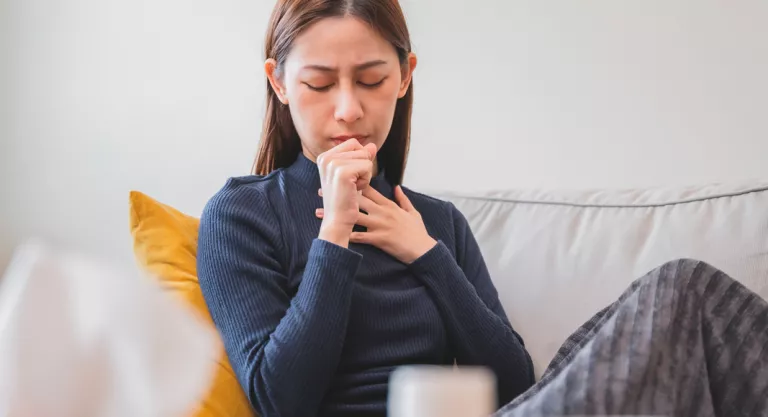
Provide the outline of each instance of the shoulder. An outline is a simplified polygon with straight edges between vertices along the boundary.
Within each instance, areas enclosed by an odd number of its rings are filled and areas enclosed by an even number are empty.
[[[411,201],[415,208],[423,215],[427,213],[435,215],[443,221],[460,222],[466,223],[464,216],[452,202],[444,200],[422,193],[418,192],[407,187],[403,186],[402,188],[406,195]]]
[[[421,213],[422,209],[428,210],[433,211],[433,210],[445,212],[449,212],[451,203],[417,191],[402,185],[402,189],[408,198]]]
[[[271,189],[279,186],[278,173],[274,172],[265,176],[253,175],[229,178],[221,188],[210,198],[202,212],[198,232],[198,262],[207,262],[213,258],[233,256],[237,254],[238,259],[245,259],[258,253],[283,253],[284,242],[273,204],[279,204],[268,198]]]
[[[279,186],[279,178],[281,174],[278,170],[264,176],[258,175],[237,176],[227,179],[224,185],[209,199],[204,208],[201,217],[201,225],[224,220],[233,220],[240,221],[246,219],[256,219],[272,215],[272,210],[270,200],[271,191]]]
[[[463,266],[482,259],[482,254],[469,222],[465,216],[452,202],[443,200],[403,188],[406,194],[414,206],[421,214],[428,231],[433,238],[441,240],[448,246],[459,265]],[[426,215],[422,208],[426,209]]]
[[[462,240],[467,227],[467,221],[463,215],[452,202],[444,200],[418,192],[403,186],[402,189],[416,209],[421,215],[425,225],[431,234],[447,243],[455,245],[458,240]]]

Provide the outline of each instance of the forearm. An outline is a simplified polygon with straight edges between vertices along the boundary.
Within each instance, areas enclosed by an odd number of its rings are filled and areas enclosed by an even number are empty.
[[[212,313],[218,319],[231,361],[254,408],[263,416],[301,416],[314,414],[317,410],[338,364],[346,332],[355,274],[362,258],[359,254],[319,239],[312,243],[302,280],[295,295],[291,297],[281,280],[266,276],[228,285],[227,291],[231,293],[227,303],[218,303],[218,310],[212,308]]]
[[[431,293],[445,321],[453,343],[457,351],[457,360],[462,364],[487,366],[496,373],[499,387],[500,400],[505,402],[526,390],[534,381],[532,362],[520,338],[503,315],[499,315],[486,305],[444,244],[440,241],[436,246],[414,262],[411,267]]]

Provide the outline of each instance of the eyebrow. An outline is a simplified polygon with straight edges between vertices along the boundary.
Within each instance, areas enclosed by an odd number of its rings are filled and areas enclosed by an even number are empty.
[[[375,60],[367,62],[355,66],[354,69],[358,71],[364,70],[376,66],[385,65],[387,62],[383,60]],[[332,67],[312,64],[310,65],[306,65],[301,69],[309,69],[321,71],[326,72],[335,72],[339,69]]]

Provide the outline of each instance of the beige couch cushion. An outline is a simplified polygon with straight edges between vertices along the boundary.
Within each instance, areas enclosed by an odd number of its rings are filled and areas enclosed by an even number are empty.
[[[666,261],[678,258],[693,258],[705,261],[721,269],[768,299],[768,181],[740,184],[642,190],[574,192],[534,191],[508,191],[466,196],[432,193],[438,197],[452,201],[467,218],[478,240],[503,304],[513,325],[523,336],[535,363],[537,375],[541,374],[565,338],[593,314],[616,298],[636,278]]]

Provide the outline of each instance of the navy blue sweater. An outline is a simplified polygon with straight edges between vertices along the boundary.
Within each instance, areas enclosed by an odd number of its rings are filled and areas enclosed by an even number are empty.
[[[263,416],[386,416],[387,382],[393,368],[408,364],[449,364],[483,365],[492,369],[497,376],[500,406],[524,391],[534,383],[533,365],[519,335],[513,330],[503,310],[474,237],[463,215],[451,204],[403,188],[423,218],[428,232],[439,244],[408,266],[373,246],[351,243],[348,249],[317,238],[321,222],[315,215],[315,209],[323,205],[317,191],[321,184],[316,164],[300,154],[290,167],[277,170],[268,175],[231,178],[208,203],[201,217],[198,248],[198,275],[203,294],[238,379],[256,411]],[[393,188],[380,173],[370,184],[392,200]]]

